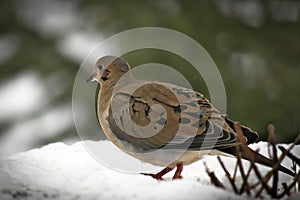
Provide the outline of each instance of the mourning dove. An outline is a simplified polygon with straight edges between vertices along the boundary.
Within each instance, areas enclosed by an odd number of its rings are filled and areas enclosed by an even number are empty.
[[[87,81],[97,81],[100,85],[100,90],[98,95],[97,108],[98,118],[101,126],[107,138],[115,145],[126,153],[142,161],[167,168],[156,174],[145,174],[157,179],[162,179],[162,176],[176,167],[176,171],[172,179],[180,178],[183,165],[187,165],[199,160],[203,154],[235,154],[237,136],[234,127],[234,122],[227,117],[212,106],[208,99],[198,92],[172,84],[159,82],[137,80],[132,76],[129,64],[121,58],[112,56],[106,56],[99,59],[96,63],[94,68],[94,72]],[[244,126],[241,126],[243,133],[245,142],[248,144],[253,143],[258,137],[257,133]],[[272,166],[274,162],[252,150],[256,162],[268,166]],[[287,174],[294,175],[291,171],[279,165],[279,170]],[[243,158],[248,159],[246,154],[242,153]]]

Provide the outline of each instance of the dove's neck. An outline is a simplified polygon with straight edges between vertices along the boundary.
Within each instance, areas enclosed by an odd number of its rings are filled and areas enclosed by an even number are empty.
[[[116,75],[115,75],[109,80],[103,84],[101,84],[100,90],[98,98],[99,104],[103,104],[105,106],[109,103],[114,91],[118,91],[118,89],[131,83],[135,82],[136,80],[132,75],[130,72],[125,73]]]

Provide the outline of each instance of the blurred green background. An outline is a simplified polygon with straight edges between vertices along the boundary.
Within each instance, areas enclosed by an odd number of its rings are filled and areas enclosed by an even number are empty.
[[[260,133],[262,139],[267,139],[266,128],[269,123],[275,124],[278,142],[290,142],[300,130],[300,108],[299,104],[300,94],[300,2],[289,0],[245,0],[183,1],[175,0],[129,1],[67,0],[63,1],[55,0],[0,0],[0,138],[0,156],[41,146],[51,142],[61,141],[70,144],[78,140],[72,116],[71,98],[74,78],[82,60],[99,42],[108,37],[128,29],[147,26],[170,28],[184,33],[199,42],[208,52],[219,68],[226,88],[229,117],[246,125]],[[172,54],[154,50],[142,50],[123,55],[133,67],[144,63],[155,62],[169,65],[180,71],[190,80],[193,87],[208,96],[206,87],[199,77],[193,77],[193,70],[187,70],[187,62]]]

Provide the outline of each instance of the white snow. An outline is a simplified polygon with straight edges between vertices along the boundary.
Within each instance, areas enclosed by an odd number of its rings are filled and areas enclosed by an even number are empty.
[[[26,72],[10,78],[10,80],[3,82],[0,88],[0,121],[5,121],[12,120],[15,118],[21,118],[28,114],[36,111],[42,107],[47,103],[44,97],[45,93],[42,91],[45,91],[45,87],[41,78],[37,73],[28,71]]]
[[[84,30],[86,31],[79,30],[81,31],[74,31],[71,33],[67,34],[63,37],[61,37],[58,41],[56,47],[57,45],[58,52],[67,57],[75,61],[76,62],[81,63],[85,58],[96,46],[98,44],[104,40],[103,36],[99,32],[90,30]],[[93,59],[97,60],[99,58],[97,57]],[[91,66],[95,65],[91,62]]]
[[[34,146],[40,141],[46,140],[57,136],[71,127],[73,122],[72,117],[72,111],[70,106],[64,104],[55,107],[48,111],[42,114],[35,118],[27,120],[17,123],[9,128],[0,138],[0,156],[7,155],[12,153],[19,152],[30,149]]]
[[[174,199],[239,199],[244,199],[247,197],[236,195],[230,191],[229,183],[227,191],[212,186],[203,166],[203,160],[215,172],[216,176],[224,182],[228,183],[215,156],[205,156],[202,160],[185,167],[182,174],[184,178],[180,180],[172,181],[171,179],[173,171],[166,175],[166,181],[157,181],[151,178],[138,174],[119,172],[103,166],[92,157],[85,149],[82,141],[69,146],[62,143],[58,143],[50,144],[39,149],[34,149],[26,152],[14,154],[0,159],[0,199],[59,199],[67,200],[70,199]],[[221,157],[231,173],[234,167],[235,159],[230,157]],[[83,141],[92,144],[105,145],[108,149],[110,142],[106,141],[94,142],[96,141]],[[262,142],[251,146],[255,148],[259,147],[264,152],[266,152],[266,143]],[[299,155],[300,151],[299,144],[293,151],[295,155]],[[281,175],[282,180],[288,180],[289,176]],[[299,192],[294,198],[299,197]],[[256,180],[253,176],[250,180]],[[267,168],[261,167],[262,171]],[[284,163],[286,166],[290,163]]]
[[[0,156],[27,150],[37,146],[38,144],[48,140],[62,133],[74,125],[71,106],[69,100],[54,106],[50,104],[59,97],[66,91],[67,87],[66,81],[64,80],[65,74],[59,71],[51,73],[46,76],[42,76],[39,72],[30,70],[18,74],[1,81],[0,92],[0,126],[3,125],[1,128],[0,141]]]

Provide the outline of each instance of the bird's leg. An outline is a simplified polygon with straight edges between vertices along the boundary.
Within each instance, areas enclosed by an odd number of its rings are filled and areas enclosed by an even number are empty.
[[[181,173],[183,169],[183,164],[182,163],[178,163],[176,166],[176,170],[172,179],[175,180],[173,179],[178,179],[182,178]]]
[[[143,175],[150,176],[153,178],[157,180],[165,180],[161,177],[163,176],[172,170],[173,170],[173,168],[167,167],[165,168],[156,174],[142,173]]]

